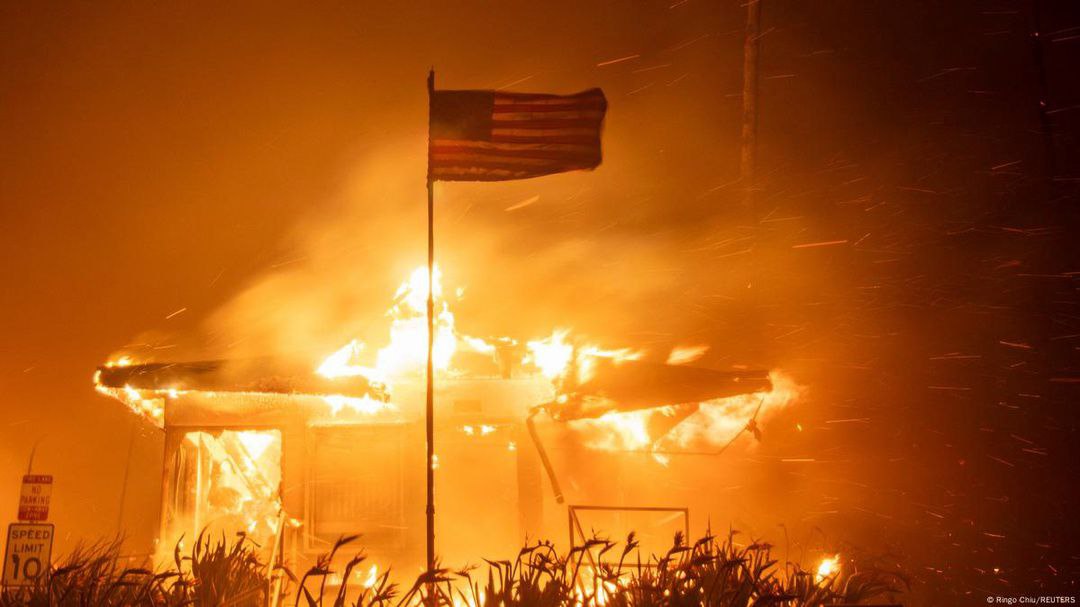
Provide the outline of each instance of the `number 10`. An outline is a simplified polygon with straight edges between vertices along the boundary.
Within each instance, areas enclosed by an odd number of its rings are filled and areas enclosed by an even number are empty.
[[[41,573],[42,566],[40,559],[36,557],[30,557],[22,564],[21,571],[23,579],[28,580],[35,580]],[[15,554],[11,556],[13,564],[13,580],[18,580],[20,573],[20,559],[19,555]]]

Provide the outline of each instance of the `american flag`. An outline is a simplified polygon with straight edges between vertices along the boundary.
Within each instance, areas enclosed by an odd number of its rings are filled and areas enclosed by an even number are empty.
[[[601,163],[601,132],[606,109],[606,100],[601,89],[591,89],[572,95],[532,94],[474,90],[435,90],[431,92],[429,132],[429,179],[443,181],[495,181],[521,179],[580,169],[593,169]]]

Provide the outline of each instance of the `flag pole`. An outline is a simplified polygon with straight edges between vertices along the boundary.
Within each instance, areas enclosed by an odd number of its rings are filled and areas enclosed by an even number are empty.
[[[434,317],[434,208],[433,181],[430,170],[430,105],[434,90],[434,68],[429,71],[427,82],[429,97],[429,152],[427,182],[427,233],[428,255],[427,259],[428,279],[428,293],[426,310],[428,338],[427,349],[426,386],[426,515],[426,560],[428,573],[435,569],[435,538],[434,473],[434,381],[433,373]]]

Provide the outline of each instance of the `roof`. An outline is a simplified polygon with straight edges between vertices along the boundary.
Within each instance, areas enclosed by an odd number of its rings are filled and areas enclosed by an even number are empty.
[[[384,387],[361,376],[354,376],[331,379],[322,376],[307,368],[275,359],[246,359],[148,363],[123,366],[100,366],[96,378],[101,387],[116,389],[128,388],[140,391],[192,391],[322,395],[337,395],[353,397],[367,397],[386,401],[388,397]]]

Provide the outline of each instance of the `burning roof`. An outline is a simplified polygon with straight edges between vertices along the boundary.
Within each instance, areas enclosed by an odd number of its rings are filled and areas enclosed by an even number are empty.
[[[180,392],[197,391],[321,395],[335,395],[372,398],[385,401],[388,397],[385,387],[360,375],[335,378],[328,378],[305,368],[300,368],[271,359],[238,360],[223,360],[151,363],[122,366],[105,365],[98,368],[97,383],[104,388],[159,392],[175,391]]]
[[[611,412],[623,412],[677,405],[694,404],[749,393],[769,391],[772,387],[768,372],[758,370],[727,372],[695,367],[651,363],[637,360],[620,360],[593,355],[584,361],[591,367],[586,376],[581,382],[574,381],[574,373],[560,390],[564,396],[552,410],[557,419],[575,419],[596,418]]]
[[[444,379],[528,377],[549,386],[530,406],[548,413],[553,419],[587,431],[587,444],[603,449],[628,448],[658,449],[663,439],[681,448],[699,440],[714,445],[724,444],[755,424],[759,413],[785,406],[795,396],[794,384],[785,379],[777,387],[776,374],[761,370],[721,371],[685,365],[704,353],[707,347],[675,348],[665,363],[647,362],[642,351],[627,348],[605,349],[570,336],[567,330],[556,330],[547,338],[521,342],[507,337],[481,339],[460,332],[442,290],[437,269],[433,288],[436,296],[435,373]],[[345,408],[360,414],[400,413],[399,402],[423,376],[427,341],[425,307],[428,283],[426,269],[420,267],[399,287],[389,310],[389,342],[373,351],[355,339],[322,359],[297,364],[271,358],[133,364],[127,357],[100,367],[94,377],[98,390],[118,399],[163,425],[166,400],[188,393],[208,395],[235,394],[240,399],[296,396],[323,403],[332,417]],[[520,410],[522,419],[530,412]]]

